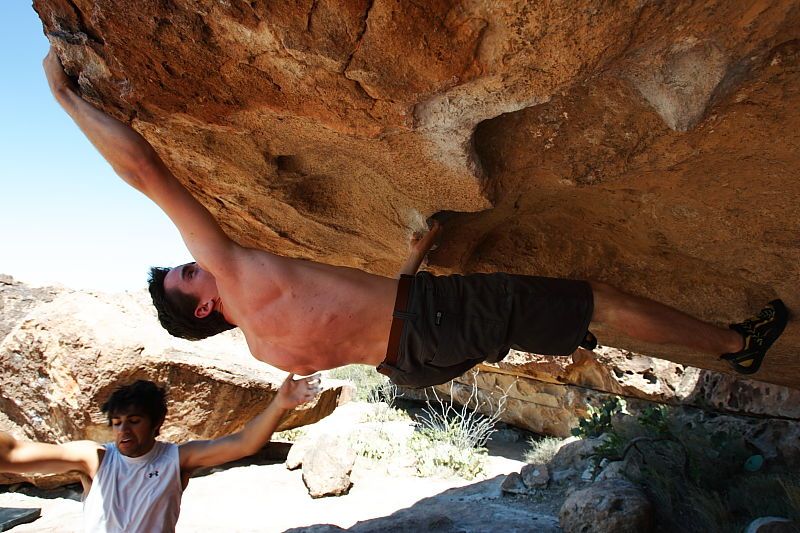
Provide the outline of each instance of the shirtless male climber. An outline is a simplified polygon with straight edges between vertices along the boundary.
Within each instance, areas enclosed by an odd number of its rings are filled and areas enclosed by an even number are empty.
[[[432,242],[435,230],[416,243],[397,280],[353,269],[288,258],[259,250],[244,248],[227,237],[211,214],[181,185],[146,140],[133,129],[96,109],[79,96],[52,49],[43,63],[53,95],[119,175],[162,208],[177,227],[196,263],[151,271],[150,291],[162,325],[174,336],[197,340],[239,326],[254,357],[284,370],[305,374],[349,364],[372,364],[399,385],[421,387],[449,381],[482,361],[497,362],[512,348],[541,354],[570,355],[580,344],[592,348],[595,340],[588,330],[593,324],[602,324],[639,341],[682,346],[728,360],[736,371],[749,374],[757,371],[767,350],[783,331],[788,314],[780,299],[770,303],[755,317],[727,328],[718,327],[646,298],[629,295],[604,283],[503,274],[436,276],[423,272],[414,275]]]
[[[79,474],[84,488],[83,511],[84,531],[111,533],[174,531],[179,515],[182,496],[191,475],[196,469],[215,466],[255,454],[267,443],[287,411],[314,398],[320,390],[319,375],[294,380],[291,374],[286,379],[269,405],[237,432],[212,440],[194,440],[178,445],[156,440],[167,413],[166,391],[151,381],[142,380],[117,388],[101,407],[112,429],[114,441],[104,444],[88,440],[54,444],[16,440],[6,432],[0,432],[0,472],[59,474],[73,471]]]

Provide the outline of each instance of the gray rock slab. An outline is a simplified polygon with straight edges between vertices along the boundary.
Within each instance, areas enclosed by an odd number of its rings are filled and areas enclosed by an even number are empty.
[[[638,487],[629,481],[621,479],[611,479],[595,483],[586,488],[572,492],[565,501],[560,511],[560,523],[565,533],[581,533],[589,531],[596,533],[645,533],[652,530],[653,520],[653,508],[646,496]]]
[[[41,508],[12,508],[0,507],[0,531],[7,531],[18,525],[32,522],[39,518],[41,514]]]

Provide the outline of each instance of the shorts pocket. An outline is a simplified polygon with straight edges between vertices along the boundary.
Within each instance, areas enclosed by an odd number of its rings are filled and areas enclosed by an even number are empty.
[[[476,363],[496,354],[500,351],[504,343],[505,325],[503,321],[479,316],[462,314],[451,310],[436,310],[431,327],[437,340],[435,352],[431,361],[434,365],[442,367],[456,365],[468,360],[472,360]]]

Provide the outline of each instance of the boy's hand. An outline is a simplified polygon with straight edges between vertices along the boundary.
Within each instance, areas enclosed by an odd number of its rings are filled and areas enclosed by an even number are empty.
[[[283,383],[280,388],[274,401],[282,409],[288,410],[313,399],[321,392],[320,374],[316,374],[295,380],[294,374],[290,374]]]

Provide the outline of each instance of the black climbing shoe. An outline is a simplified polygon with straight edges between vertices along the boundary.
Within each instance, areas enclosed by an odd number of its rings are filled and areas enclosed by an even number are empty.
[[[597,340],[595,336],[591,332],[587,331],[586,335],[582,341],[579,346],[587,350],[594,350],[597,346]]]
[[[767,351],[782,333],[787,322],[788,314],[785,306],[781,300],[777,299],[770,302],[761,310],[757,316],[735,324],[731,324],[730,328],[742,335],[744,339],[744,348],[738,352],[734,353],[723,354],[720,358],[729,362],[734,370],[743,374],[752,374],[758,371]]]

